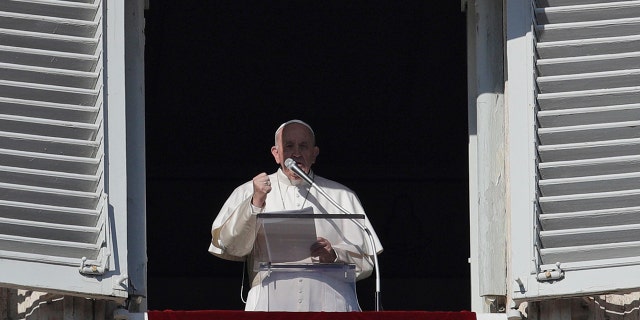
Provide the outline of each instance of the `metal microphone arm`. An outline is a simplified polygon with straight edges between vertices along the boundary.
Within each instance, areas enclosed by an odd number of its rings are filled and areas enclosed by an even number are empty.
[[[376,279],[375,306],[375,311],[381,311],[380,290],[380,274],[375,241],[371,232],[367,227],[358,221],[353,219],[349,219],[352,221],[367,234],[371,245],[373,249],[373,256]],[[296,164],[295,160],[289,158],[285,160],[285,166],[291,170],[308,183],[324,196],[329,201],[343,213],[348,215],[352,214],[341,206],[333,199],[321,188],[301,169]]]

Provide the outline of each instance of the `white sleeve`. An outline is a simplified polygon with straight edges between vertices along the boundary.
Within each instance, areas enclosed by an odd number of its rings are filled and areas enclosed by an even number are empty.
[[[232,193],[232,194],[222,207],[222,209],[214,221],[211,229],[212,239],[209,249],[210,253],[224,259],[238,261],[243,260],[246,255],[250,253],[253,247],[255,236],[256,219],[254,209],[251,203],[251,193],[246,192],[241,186]]]

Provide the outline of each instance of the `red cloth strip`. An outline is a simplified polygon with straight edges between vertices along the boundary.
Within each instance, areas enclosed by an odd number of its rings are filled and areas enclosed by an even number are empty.
[[[389,311],[371,312],[367,311],[363,312],[257,312],[251,312],[232,310],[212,310],[180,311],[167,310],[163,311],[148,311],[148,320],[291,320],[295,319],[314,320],[323,320],[325,319],[338,320],[404,320],[408,319],[415,320],[476,320],[475,313],[466,311],[458,312],[448,312],[438,311],[434,312],[424,311]]]

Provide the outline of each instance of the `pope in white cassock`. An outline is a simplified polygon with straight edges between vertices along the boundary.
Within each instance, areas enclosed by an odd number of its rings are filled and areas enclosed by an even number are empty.
[[[315,144],[315,136],[311,127],[303,121],[292,120],[282,124],[275,132],[275,145],[270,150],[279,168],[274,174],[260,173],[250,181],[236,188],[222,207],[212,226],[212,239],[209,252],[221,258],[236,261],[246,260],[251,284],[245,307],[246,311],[333,311],[337,312],[360,311],[354,286],[343,279],[327,276],[322,272],[300,272],[272,273],[254,268],[256,263],[253,249],[262,245],[257,238],[257,214],[301,209],[312,210],[314,214],[345,214],[324,196],[283,164],[289,157],[332,199],[348,212],[354,214],[366,214],[355,194],[345,186],[314,174],[311,169],[320,151]],[[372,274],[374,268],[373,255],[381,253],[383,249],[366,215],[363,224],[370,231],[373,244],[367,234],[350,219],[332,219],[330,224],[316,223],[317,241],[309,243],[309,257],[302,262],[329,264],[355,265],[356,280],[364,279]]]

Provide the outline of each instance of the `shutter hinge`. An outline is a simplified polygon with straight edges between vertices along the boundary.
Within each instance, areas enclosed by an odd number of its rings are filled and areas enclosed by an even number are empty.
[[[84,275],[94,275],[92,276],[103,275],[109,268],[109,259],[110,253],[105,253],[101,260],[89,260],[85,257],[82,258],[81,263],[79,268],[79,272]]]
[[[109,214],[107,207],[108,201],[108,194],[104,191],[102,194],[102,203],[103,203],[101,215],[101,224],[104,226],[102,230],[104,237],[100,250],[95,260],[89,260],[85,257],[82,257],[79,269],[79,273],[86,276],[99,276],[104,275],[105,272],[109,270],[109,265],[111,253],[109,249],[111,242],[111,236]]]
[[[556,269],[551,269],[542,271],[537,274],[537,280],[541,282],[544,281],[553,281],[560,280],[564,278],[564,270],[562,270],[560,266],[560,262],[556,262]]]

